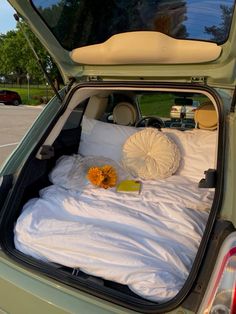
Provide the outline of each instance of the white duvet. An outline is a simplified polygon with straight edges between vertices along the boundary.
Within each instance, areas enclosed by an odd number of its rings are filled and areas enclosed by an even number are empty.
[[[15,244],[17,249],[41,260],[55,262],[73,268],[78,268],[87,273],[126,285],[137,294],[149,300],[161,302],[171,299],[178,293],[187,278],[198,249],[208,216],[208,210],[212,204],[213,191],[198,188],[196,183],[183,176],[176,175],[164,180],[143,182],[141,195],[116,193],[115,189],[106,190],[93,187],[89,184],[68,189],[68,173],[70,173],[70,183],[76,184],[76,173],[70,170],[77,157],[70,156],[61,159],[51,176],[54,185],[41,190],[40,197],[29,201],[24,207],[23,211],[15,226]]]

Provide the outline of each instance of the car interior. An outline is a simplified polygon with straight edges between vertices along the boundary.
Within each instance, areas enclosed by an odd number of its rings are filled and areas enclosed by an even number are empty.
[[[166,87],[82,87],[75,86],[59,116],[47,130],[20,173],[9,204],[9,208],[3,229],[3,245],[9,254],[26,265],[60,281],[107,300],[133,308],[144,308],[166,303],[175,298],[186,284],[191,272],[195,270],[203,240],[208,236],[207,227],[215,216],[218,186],[214,174],[219,174],[220,154],[218,149],[221,139],[220,105],[215,96],[205,89]],[[170,109],[175,99],[187,98],[201,102],[191,122],[182,117],[174,122],[170,117]],[[90,170],[102,171],[106,165],[116,172],[116,184],[106,188],[102,188],[88,180]],[[140,184],[138,192],[134,193],[128,190],[118,191],[118,184],[127,180]]]

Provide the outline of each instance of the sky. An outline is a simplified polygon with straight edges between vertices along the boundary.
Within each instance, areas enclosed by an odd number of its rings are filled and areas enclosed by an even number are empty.
[[[10,30],[15,28],[16,24],[15,20],[13,16],[13,15],[15,12],[14,10],[6,0],[0,0],[0,33],[5,33]]]

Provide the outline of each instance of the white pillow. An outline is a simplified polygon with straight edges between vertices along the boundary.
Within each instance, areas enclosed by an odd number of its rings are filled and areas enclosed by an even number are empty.
[[[127,138],[132,134],[140,130],[136,128],[128,126],[124,126],[98,121],[99,120],[90,119],[84,116],[82,122],[82,131],[80,144],[79,149],[79,153],[84,156],[94,155],[95,156],[102,156],[113,159],[118,162],[121,162],[122,147]]]
[[[204,171],[215,166],[215,160],[217,144],[217,131],[211,131],[195,129],[183,131],[167,128],[163,128],[161,132],[165,134],[175,142],[180,150],[181,156],[180,166],[177,171],[176,174],[187,177],[197,182],[204,177]],[[137,128],[129,126],[123,126],[109,123],[105,123],[97,120],[87,118],[84,116],[82,123],[82,129],[81,140],[79,148],[79,153],[84,156],[88,156],[91,155],[108,157],[120,163],[122,156],[122,149],[123,145],[129,136],[140,131],[141,128]]]
[[[185,176],[194,181],[198,182],[202,178],[204,178],[204,171],[210,168],[214,168],[217,166],[215,165],[217,146],[217,131],[212,131],[196,129],[184,131],[166,128],[161,131],[165,134],[175,142],[180,150],[181,154],[181,158],[180,165],[176,173],[178,175]]]
[[[156,129],[151,128],[147,128],[130,136],[125,143],[123,147],[123,155],[122,162],[124,166],[133,176],[138,177],[144,179],[150,179],[154,180],[159,179],[163,179],[168,177],[175,173],[179,165],[180,159],[180,152],[176,144],[165,135],[161,132]]]

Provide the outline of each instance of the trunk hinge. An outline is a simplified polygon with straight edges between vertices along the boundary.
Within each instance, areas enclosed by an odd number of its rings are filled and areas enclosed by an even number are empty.
[[[102,77],[98,76],[88,76],[87,79],[87,81],[91,82],[92,81],[99,81],[99,82],[103,81]]]
[[[77,80],[73,77],[70,77],[68,83],[66,85],[66,92],[69,92],[71,88],[76,81]]]
[[[191,83],[197,84],[206,85],[206,81],[207,81],[206,77],[191,77]]]

